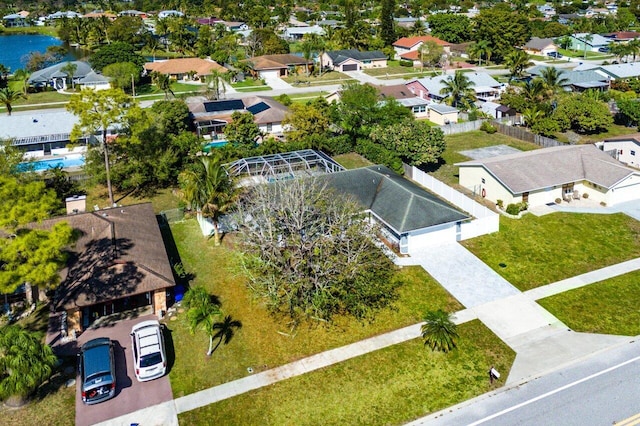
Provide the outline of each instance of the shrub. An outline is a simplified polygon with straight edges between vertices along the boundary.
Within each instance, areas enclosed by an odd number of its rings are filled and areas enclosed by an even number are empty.
[[[496,201],[496,205],[501,209],[504,207],[504,203],[503,200],[499,199]]]
[[[413,61],[407,60],[400,60],[399,63],[400,66],[405,67],[413,67]]]
[[[555,201],[556,204],[561,204],[561,200],[560,198],[556,198]]]
[[[484,121],[480,127],[480,131],[481,130],[489,134],[492,134],[496,132],[497,131],[496,127],[492,125],[489,121]]]
[[[588,199],[589,195],[588,193],[583,193],[582,197],[585,199]]]
[[[475,109],[468,111],[468,120],[471,121],[476,121],[478,118],[478,111]]]
[[[348,153],[354,151],[354,145],[351,139],[348,135],[339,135],[341,136],[329,137],[323,149],[328,150],[331,155],[336,155]]]
[[[280,95],[275,97],[274,99],[279,102],[285,106],[290,106],[292,103],[292,101],[290,97],[286,94],[282,94]]]
[[[355,151],[375,164],[382,164],[388,167],[397,173],[403,175],[404,171],[401,159],[397,155],[396,153],[387,149],[386,148],[367,139],[359,139],[356,144]]]
[[[510,214],[511,215],[518,215],[520,211],[520,208],[518,204],[516,204],[510,203],[506,208],[506,213]]]

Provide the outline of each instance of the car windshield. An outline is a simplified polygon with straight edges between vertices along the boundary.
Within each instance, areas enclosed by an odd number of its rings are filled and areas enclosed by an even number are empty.
[[[140,362],[140,367],[143,367],[141,368],[152,366],[158,364],[162,362],[162,358],[161,353],[158,352],[151,354],[141,357]]]

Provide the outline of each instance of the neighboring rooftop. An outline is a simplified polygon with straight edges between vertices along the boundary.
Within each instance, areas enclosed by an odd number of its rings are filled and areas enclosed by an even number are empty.
[[[360,51],[356,49],[346,49],[342,50],[328,51],[325,53],[330,57],[334,64],[334,65],[338,65],[350,59],[352,59],[360,62],[374,60],[387,59],[386,55],[382,52],[378,50],[372,51]]]
[[[479,166],[484,168],[515,194],[534,191],[554,186],[585,180],[606,188],[610,188],[625,178],[638,172],[625,166],[593,145],[570,145],[536,150],[478,160],[469,161],[456,164],[460,166]]]
[[[211,75],[212,71],[216,71],[224,73],[228,71],[227,69],[219,64],[215,61],[207,59],[195,58],[178,58],[176,59],[171,59],[145,63],[144,68],[150,71],[156,71],[163,74],[175,75],[176,74],[186,74],[190,72],[194,72],[199,76]]]

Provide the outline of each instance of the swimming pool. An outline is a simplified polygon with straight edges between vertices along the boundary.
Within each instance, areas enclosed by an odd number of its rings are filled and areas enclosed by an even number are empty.
[[[81,155],[71,155],[57,158],[32,161],[20,163],[18,167],[21,171],[31,170],[36,171],[44,171],[58,167],[66,168],[75,167],[82,167],[85,163],[85,158]]]
[[[204,152],[208,152],[213,148],[219,148],[224,146],[228,144],[228,140],[215,140],[217,141],[210,142],[205,145],[204,144],[203,150]]]

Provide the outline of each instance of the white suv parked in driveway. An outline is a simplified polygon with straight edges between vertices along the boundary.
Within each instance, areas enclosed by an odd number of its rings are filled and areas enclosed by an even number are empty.
[[[160,324],[157,320],[149,320],[137,324],[133,327],[131,332],[133,357],[135,373],[136,377],[140,382],[152,380],[163,376],[166,372],[166,357],[163,334],[161,329]]]

